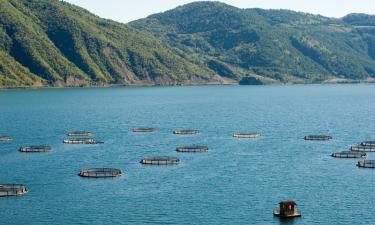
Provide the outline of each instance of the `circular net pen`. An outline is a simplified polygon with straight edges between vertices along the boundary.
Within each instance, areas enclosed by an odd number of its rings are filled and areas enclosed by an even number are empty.
[[[95,139],[83,138],[81,139],[67,139],[62,142],[65,144],[102,144],[105,142],[94,140]]]
[[[190,153],[207,152],[208,151],[208,147],[206,146],[180,146],[182,147],[177,147],[176,150],[178,152],[186,153]]]
[[[153,128],[133,128],[132,131],[138,133],[142,133],[153,132],[157,129]]]
[[[122,171],[120,169],[110,168],[91,168],[87,169],[82,169],[79,174],[79,176],[83,177],[92,178],[106,178],[117,177],[122,175]]]
[[[48,152],[52,151],[52,147],[48,146],[23,146],[19,148],[20,153],[21,152],[28,153],[35,153]]]
[[[140,162],[141,164],[150,165],[175,165],[180,163],[180,161],[179,159],[175,157],[163,156],[159,156],[155,157],[147,157],[141,160]]]
[[[199,130],[176,130],[172,132],[174,133],[172,134],[181,135],[195,135],[199,134]]]
[[[259,133],[237,133],[233,134],[233,137],[238,138],[257,138],[261,137],[261,134]]]
[[[365,160],[363,161],[359,161],[357,164],[358,167],[365,168],[375,168],[375,160]]]
[[[361,141],[361,146],[374,146],[375,148],[375,141],[363,141],[362,143]]]
[[[307,135],[309,136],[305,136],[304,139],[304,140],[317,141],[328,141],[332,139],[332,137],[331,136],[323,135]]]
[[[337,158],[363,158],[367,157],[367,154],[363,152],[344,151],[340,152],[334,153],[333,152],[331,156]]]
[[[76,131],[78,132],[72,132],[65,134],[68,136],[79,136],[77,137],[82,136],[80,137],[87,136],[92,136],[96,135],[92,132],[80,131]]]
[[[0,142],[5,142],[13,140],[12,139],[12,137],[8,136],[0,136]]]
[[[365,146],[359,145],[361,146],[353,146],[351,147],[351,151],[355,151],[370,152],[375,152],[375,146]]]
[[[29,191],[27,189],[24,185],[16,184],[0,184],[0,197],[15,196],[17,196],[25,194]]]

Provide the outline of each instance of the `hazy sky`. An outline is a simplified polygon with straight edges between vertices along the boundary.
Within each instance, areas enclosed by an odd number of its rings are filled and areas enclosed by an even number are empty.
[[[375,0],[220,0],[222,2],[242,8],[253,8],[255,7],[269,9],[289,9],[297,11],[307,12],[332,17],[341,17],[349,13],[356,12],[375,14]],[[127,22],[141,18],[143,18],[151,14],[162,12],[193,1],[191,0],[64,0],[83,7],[99,16],[122,22]]]

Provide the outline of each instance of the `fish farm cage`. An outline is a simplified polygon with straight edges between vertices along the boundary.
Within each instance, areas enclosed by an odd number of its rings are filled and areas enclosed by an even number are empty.
[[[65,134],[68,136],[83,136],[81,137],[86,136],[92,136],[96,135],[92,132],[80,131],[76,131],[78,132],[72,132]]]
[[[367,168],[375,168],[375,160],[365,160],[363,161],[359,161],[357,164],[358,167]]]
[[[91,168],[87,169],[82,169],[79,174],[79,176],[83,177],[94,178],[104,178],[117,177],[122,175],[122,171],[120,169],[110,168]]]
[[[331,136],[323,135],[307,135],[309,136],[305,136],[304,139],[304,140],[317,141],[327,141],[332,139],[332,137]]]
[[[344,151],[340,152],[334,153],[333,152],[331,156],[337,158],[363,158],[367,157],[367,154],[363,152]]]
[[[147,157],[141,160],[140,162],[141,164],[150,165],[175,165],[180,163],[180,161],[179,159],[175,157],[165,156],[159,156],[155,157]]]
[[[31,153],[45,152],[49,152],[52,151],[52,147],[50,146],[23,146],[19,148],[19,150],[20,152]]]
[[[67,139],[62,142],[65,144],[102,144],[105,143],[101,141],[97,141],[93,139],[89,139],[83,138],[85,139]]]
[[[29,191],[28,190],[24,185],[18,184],[0,184],[0,197],[15,196],[17,196],[25,194]]]
[[[261,137],[261,134],[259,133],[237,133],[233,134],[233,137],[238,138],[257,138]]]
[[[362,143],[361,141],[361,146],[374,146],[375,148],[375,141],[363,141]]]
[[[356,151],[371,152],[375,152],[375,146],[368,146],[370,145],[365,146],[359,145],[361,146],[353,146],[351,147],[351,151]]]
[[[153,132],[157,129],[153,128],[133,128],[132,131],[135,132]]]
[[[178,152],[189,152],[193,153],[200,152],[206,152],[208,151],[208,147],[206,146],[180,146],[182,147],[177,147],[176,150]]]
[[[11,141],[12,139],[12,137],[8,136],[0,136],[0,142],[2,142]]]
[[[197,130],[177,130],[173,131],[173,134],[182,135],[194,135],[199,134],[199,131]]]

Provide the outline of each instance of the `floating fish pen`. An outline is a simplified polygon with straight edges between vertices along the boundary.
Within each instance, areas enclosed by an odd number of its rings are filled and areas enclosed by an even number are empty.
[[[25,194],[29,191],[27,189],[24,185],[16,184],[0,184],[0,197],[15,196],[17,196]]]
[[[309,136],[305,136],[304,139],[304,140],[317,141],[327,141],[332,139],[332,137],[331,136],[321,135],[307,135]]]
[[[173,134],[182,135],[194,135],[199,134],[199,131],[197,130],[177,130],[173,131]]]
[[[91,168],[87,169],[82,169],[79,174],[79,176],[83,177],[94,178],[104,178],[117,177],[122,175],[122,171],[120,169],[108,168]]]
[[[199,152],[206,152],[208,151],[208,147],[206,146],[183,146],[181,147],[177,147],[176,150],[178,152],[190,152],[194,153]]]
[[[233,137],[238,138],[257,138],[261,137],[261,134],[259,133],[237,133],[233,134]]]
[[[93,139],[68,139],[63,141],[64,144],[102,144],[105,143],[101,141],[97,141]]]
[[[341,151],[343,152],[332,153],[331,157],[342,158],[363,158],[367,157],[367,154],[363,152],[344,151]]]
[[[362,143],[361,141],[361,146],[374,146],[375,148],[375,141],[363,141]]]
[[[11,140],[13,139],[9,136],[0,136],[0,142],[12,141]]]
[[[358,167],[367,168],[375,168],[375,160],[365,160],[363,161],[359,161],[357,164]]]
[[[149,157],[145,158],[140,161],[141,164],[152,165],[175,165],[180,163],[180,161],[179,159],[175,157],[163,156],[160,156],[156,157]]]
[[[73,132],[67,133],[67,136],[83,136],[81,137],[88,136],[94,136],[94,133],[90,132],[83,131],[79,131],[77,132]]]
[[[52,147],[48,146],[23,146],[19,148],[19,150],[20,152],[31,153],[45,152],[49,152],[52,151]]]
[[[153,132],[157,129],[153,128],[133,128],[132,131],[135,132]]]
[[[365,146],[359,145],[361,146],[353,146],[351,147],[351,151],[356,151],[371,152],[375,152],[375,146]]]

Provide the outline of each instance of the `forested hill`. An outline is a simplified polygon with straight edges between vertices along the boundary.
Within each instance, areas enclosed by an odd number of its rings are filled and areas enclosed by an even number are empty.
[[[288,82],[310,82],[367,80],[372,81],[375,76],[375,16],[360,14],[351,14],[341,19],[336,19],[315,15],[284,10],[241,9],[217,2],[195,2],[163,13],[152,15],[147,18],[132,22],[130,25],[136,28],[150,33],[168,42],[182,51],[193,56],[196,61],[204,61],[208,68],[222,76],[240,80],[245,76],[241,83]]]
[[[5,87],[34,86],[66,86],[120,84],[130,85],[147,84],[159,84],[194,83],[209,82],[216,79],[220,80],[217,76],[213,77],[214,73],[205,67],[192,62],[180,51],[172,48],[166,43],[126,25],[108,20],[102,19],[79,7],[56,0],[0,0],[0,86]]]
[[[241,9],[217,2],[197,2],[185,5],[169,11],[127,24],[120,23],[100,18],[81,8],[59,0],[0,0],[0,87],[119,85],[163,85],[240,82],[242,84],[256,84],[286,82],[296,83],[357,81],[362,80],[372,81],[375,77],[375,21],[374,16],[362,14],[351,14],[341,19],[336,19],[284,10]]]

